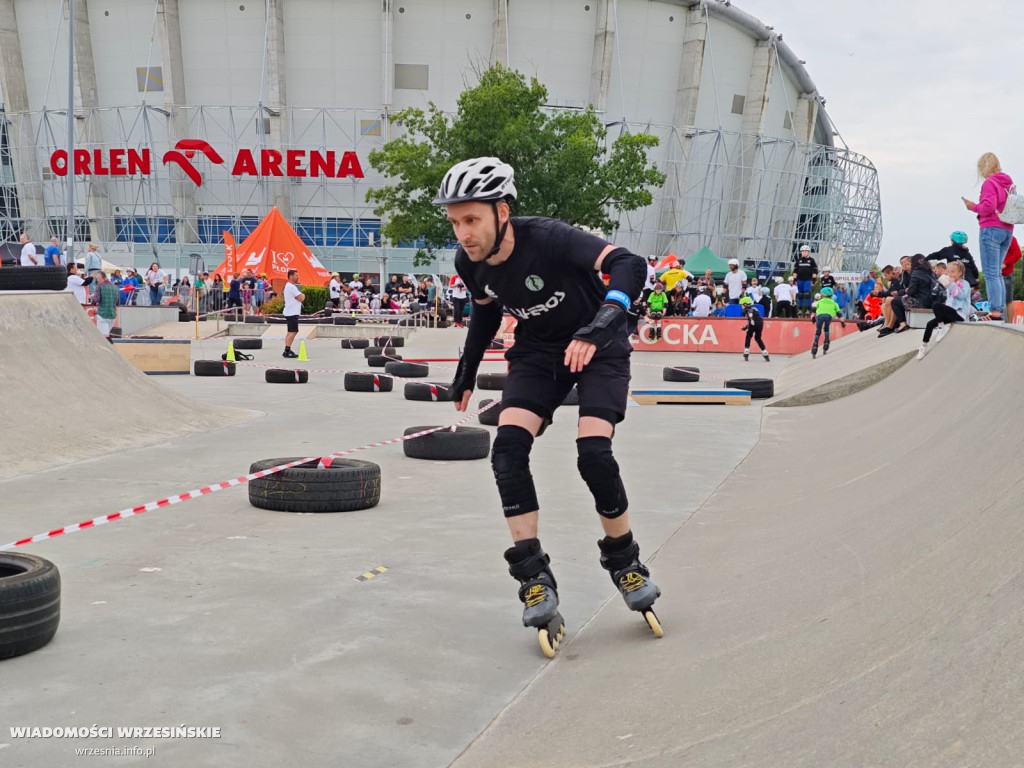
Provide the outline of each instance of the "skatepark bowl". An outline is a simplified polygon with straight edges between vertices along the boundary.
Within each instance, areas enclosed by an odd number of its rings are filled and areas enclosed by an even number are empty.
[[[656,640],[640,616],[628,612],[598,561],[599,524],[576,468],[574,411],[566,405],[534,446],[531,465],[541,502],[541,539],[557,578],[568,637],[550,662],[519,620],[521,608],[501,554],[509,543],[488,461],[429,461],[407,458],[397,443],[355,454],[381,466],[381,501],[373,509],[335,514],[293,514],[253,508],[243,486],[18,548],[57,563],[62,578],[61,623],[54,639],[39,650],[0,661],[0,766],[64,768],[85,754],[119,754],[118,765],[416,768],[828,766],[1024,766],[1024,517],[1022,513],[1020,382],[1024,380],[1024,335],[1009,326],[955,325],[922,361],[914,359],[920,331],[879,339],[869,332],[837,339],[828,354],[743,362],[739,355],[651,352],[634,354],[632,387],[662,386],[661,366],[699,365],[703,377],[772,377],[776,397],[743,405],[647,405],[631,407],[614,437],[636,537],[663,595],[655,606],[666,636]],[[103,340],[67,294],[0,295],[0,453],[0,544],[238,477],[255,461],[278,456],[314,457],[399,437],[409,425],[450,425],[460,418],[450,403],[404,401],[401,392],[345,392],[338,370],[367,370],[363,354],[331,339],[308,337],[310,382],[286,387],[264,383],[265,367],[280,365],[283,328],[267,327],[262,349],[232,377],[144,376]],[[401,351],[407,357],[453,357],[465,340],[464,329],[416,330]],[[226,337],[193,340],[191,359],[220,360]],[[112,730],[76,737],[46,737],[42,730],[86,726]],[[430,381],[451,379],[453,363],[431,363]],[[206,729],[193,738],[175,733],[178,727]],[[480,371],[501,372],[504,362],[485,362]]]

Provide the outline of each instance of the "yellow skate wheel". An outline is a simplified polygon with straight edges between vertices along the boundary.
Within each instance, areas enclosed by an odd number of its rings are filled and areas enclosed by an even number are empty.
[[[551,659],[555,657],[559,642],[557,636],[552,644],[550,637],[547,629],[540,629],[538,635],[539,643],[542,651],[547,658]]]
[[[664,632],[660,623],[653,610],[646,610],[643,615],[653,633],[657,638],[661,638],[664,636]]]

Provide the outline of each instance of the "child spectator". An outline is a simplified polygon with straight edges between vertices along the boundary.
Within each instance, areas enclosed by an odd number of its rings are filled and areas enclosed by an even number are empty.
[[[935,301],[932,306],[932,310],[935,316],[926,326],[922,342],[917,357],[918,361],[927,354],[933,332],[939,324],[962,322],[968,320],[973,312],[970,298],[971,288],[965,277],[965,270],[963,262],[949,262],[948,267],[948,274],[939,278],[939,282],[945,288],[945,301]]]
[[[659,339],[662,337],[661,321],[665,315],[666,307],[668,303],[668,297],[664,290],[664,285],[659,281],[655,283],[653,292],[647,298],[648,317],[652,322],[651,324],[654,329],[654,338]]]

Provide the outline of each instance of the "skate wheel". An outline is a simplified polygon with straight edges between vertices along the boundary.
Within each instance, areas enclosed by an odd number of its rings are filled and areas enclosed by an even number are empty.
[[[645,619],[656,638],[661,638],[665,635],[663,629],[653,610],[648,610],[643,613]]]
[[[553,638],[552,637],[548,628],[541,628],[538,633],[538,638],[541,649],[545,656],[550,659],[554,658],[565,634],[565,629],[564,624],[560,624]]]

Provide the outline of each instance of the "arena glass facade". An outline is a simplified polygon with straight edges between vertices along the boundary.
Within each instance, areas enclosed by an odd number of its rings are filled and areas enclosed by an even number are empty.
[[[379,219],[364,199],[368,188],[388,183],[370,168],[367,155],[394,135],[388,116],[405,107],[434,103],[452,110],[459,94],[489,62],[508,64],[547,85],[551,110],[593,107],[606,118],[610,141],[622,131],[648,131],[661,139],[651,156],[669,178],[650,207],[622,215],[613,240],[638,252],[684,256],[706,245],[723,257],[739,257],[747,267],[778,269],[807,241],[832,268],[863,269],[875,260],[882,234],[877,174],[868,159],[835,142],[837,137],[805,68],[774,31],[729,4],[714,2],[623,0],[548,3],[541,0],[345,0],[266,0],[248,5],[210,0],[75,0],[76,162],[65,159],[66,111],[58,85],[67,66],[67,4],[58,0],[0,0],[0,19],[18,31],[17,50],[0,68],[0,203],[6,238],[24,227],[37,241],[66,233],[65,187],[69,165],[75,166],[76,239],[98,241],[113,261],[185,265],[193,252],[219,262],[225,228],[240,242],[273,204],[279,208],[329,269],[374,271],[384,254],[395,272],[409,270],[414,249],[381,244]],[[443,254],[436,271],[444,271],[451,254]]]

